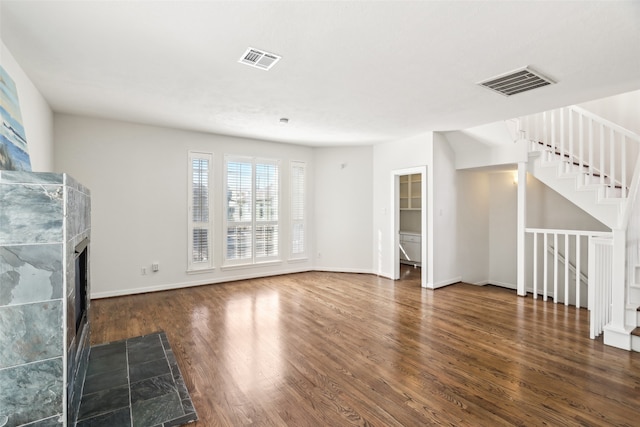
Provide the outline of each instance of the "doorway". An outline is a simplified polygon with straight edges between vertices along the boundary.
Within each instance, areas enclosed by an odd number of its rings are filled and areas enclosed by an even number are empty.
[[[428,236],[427,229],[427,170],[426,166],[396,170],[392,174],[392,192],[393,196],[392,207],[393,262],[394,280],[409,278],[414,281],[419,275],[419,282],[422,287],[427,287],[428,268],[427,255],[427,240]]]

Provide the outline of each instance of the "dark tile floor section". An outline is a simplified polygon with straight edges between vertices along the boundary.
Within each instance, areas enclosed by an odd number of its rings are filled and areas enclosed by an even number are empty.
[[[197,415],[165,333],[161,332],[153,334],[91,347],[89,362],[78,419],[77,427],[115,427],[176,427],[196,421]]]

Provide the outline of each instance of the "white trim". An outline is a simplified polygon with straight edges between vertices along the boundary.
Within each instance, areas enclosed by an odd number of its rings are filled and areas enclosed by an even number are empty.
[[[604,333],[603,341],[605,345],[612,346],[621,349],[629,351],[631,350],[631,346],[632,340],[631,331],[635,328],[631,327],[617,328],[610,325],[605,325],[603,329],[603,335]]]
[[[506,282],[502,282],[493,280],[489,280],[487,284],[492,285],[513,290],[518,290],[517,284],[510,283]],[[526,296],[526,294],[522,296]]]
[[[189,150],[188,153],[188,176],[187,183],[188,187],[187,196],[187,237],[188,241],[187,254],[187,273],[211,270],[214,268],[213,258],[214,259],[213,249],[214,233],[213,220],[214,216],[213,193],[213,167],[214,157],[213,153]],[[204,159],[208,161],[207,193],[208,207],[209,211],[208,216],[208,223],[196,223],[193,220],[192,212],[193,212],[193,159]],[[208,260],[205,262],[193,262],[193,234],[196,224],[201,228],[205,228],[208,232]]]
[[[245,269],[249,268],[253,268],[266,267],[276,265],[282,265],[284,261],[280,260],[274,260],[270,261],[251,263],[225,265],[224,264],[221,268],[222,271],[235,270]]]
[[[196,274],[201,274],[214,272],[216,269],[212,267],[212,268],[201,269],[193,270],[186,270],[185,273],[189,275]]]
[[[248,156],[227,155],[224,156],[223,164],[223,183],[222,202],[223,218],[222,269],[234,266],[246,267],[254,264],[259,266],[271,262],[282,262],[283,238],[283,221],[282,208],[283,204],[282,195],[282,168],[280,159],[271,159]],[[251,221],[229,221],[228,216],[228,196],[227,192],[228,184],[228,165],[230,162],[251,164]],[[258,221],[256,205],[257,201],[256,182],[257,176],[256,165],[274,165],[277,169],[277,220],[267,221]],[[251,258],[235,259],[231,260],[227,259],[227,243],[228,239],[227,235],[230,224],[242,225],[245,224],[251,226]],[[256,257],[256,237],[257,227],[265,225],[274,225],[277,229],[278,234],[277,241],[277,254],[266,257]]]
[[[301,161],[293,160],[289,162],[289,185],[290,189],[289,208],[289,231],[290,235],[289,242],[289,260],[294,260],[303,258],[308,259],[308,220],[307,200],[308,194],[307,186],[308,178],[308,166],[306,161]],[[302,168],[304,172],[303,176],[304,184],[303,192],[302,196],[303,200],[303,217],[302,221],[303,233],[303,251],[298,253],[293,253],[293,247],[294,225],[300,222],[294,220],[293,210],[294,212],[294,196],[293,198],[295,184],[293,171],[295,167]]]
[[[462,281],[462,276],[452,278],[448,279],[435,283],[428,283],[426,287],[432,289],[436,289],[454,284],[455,284]]]
[[[220,277],[187,282],[162,284],[149,287],[142,287],[123,290],[99,292],[91,295],[91,299],[98,299],[139,294],[153,292],[180,289],[184,288],[231,282],[274,276],[292,274],[304,272],[315,271],[311,268],[298,268],[275,271],[246,274],[234,276]]]
[[[524,232],[530,233],[553,234],[565,234],[585,236],[605,238],[608,238],[612,237],[612,232],[593,231],[581,230],[558,229],[554,229],[534,228],[527,227]]]
[[[433,278],[433,258],[431,252],[427,249],[433,247],[432,240],[433,233],[428,228],[430,225],[427,214],[430,208],[430,203],[427,198],[428,174],[427,165],[415,167],[391,170],[391,217],[390,223],[391,231],[391,250],[393,266],[392,269],[393,280],[399,279],[400,275],[400,260],[398,248],[400,227],[399,220],[399,177],[403,175],[421,174],[421,268],[421,286],[425,288],[429,288],[428,278]]]
[[[349,273],[366,274],[377,275],[373,271],[369,269],[349,268],[339,268],[327,267],[315,266],[312,271],[326,272],[345,273]]]

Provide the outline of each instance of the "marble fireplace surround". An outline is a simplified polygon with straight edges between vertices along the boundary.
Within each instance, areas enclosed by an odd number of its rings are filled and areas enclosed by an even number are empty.
[[[75,294],[75,247],[90,236],[90,210],[91,200],[89,191],[67,174],[0,171],[0,326],[0,426],[73,426],[77,417],[88,360],[90,329],[88,323],[82,330],[81,336],[76,337]],[[90,287],[89,273],[86,286]],[[87,300],[87,312],[91,303]]]

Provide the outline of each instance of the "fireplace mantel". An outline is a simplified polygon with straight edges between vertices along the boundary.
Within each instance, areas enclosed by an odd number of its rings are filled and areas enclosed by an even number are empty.
[[[89,325],[80,328],[80,336],[76,335],[75,296],[76,265],[75,254],[76,247],[85,240],[90,241],[90,192],[67,174],[0,171],[0,325],[0,426],[31,424],[53,426],[73,426],[77,415],[89,352]],[[87,286],[91,285],[87,270]]]

